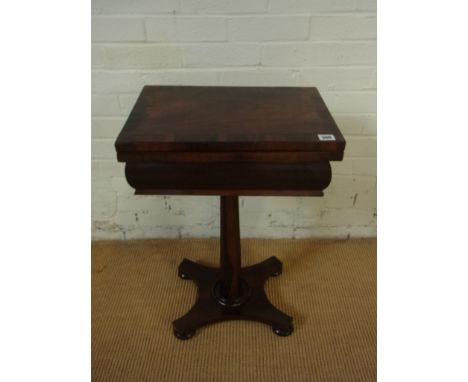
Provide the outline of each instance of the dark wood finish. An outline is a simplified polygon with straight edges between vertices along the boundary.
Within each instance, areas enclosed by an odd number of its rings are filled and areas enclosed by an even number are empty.
[[[220,200],[221,202],[220,210],[221,230],[220,240],[221,244],[220,259],[220,267],[222,274],[222,278],[221,283],[223,288],[222,293],[227,299],[228,306],[230,301],[234,301],[240,296],[240,272],[241,268],[240,245],[239,211],[238,204],[238,196],[222,196]]]
[[[343,151],[329,152],[286,151],[275,151],[251,152],[247,151],[241,152],[198,152],[170,151],[162,151],[158,152],[121,152],[117,154],[119,162],[129,162],[136,161],[141,162],[145,161],[152,162],[168,162],[173,163],[177,162],[200,163],[218,162],[216,163],[229,162],[245,162],[276,163],[307,163],[321,161],[331,161],[329,160],[339,161],[343,159]]]
[[[231,319],[244,319],[260,321],[272,326],[274,333],[285,337],[293,332],[292,318],[278,310],[269,302],[262,286],[268,277],[279,275],[282,270],[281,262],[273,257],[253,266],[241,268],[241,245],[240,241],[238,195],[298,195],[321,196],[331,180],[330,160],[342,160],[345,146],[345,141],[316,88],[183,87],[145,86],[141,93],[115,144],[118,160],[126,162],[125,172],[128,183],[140,194],[221,195],[221,223],[220,268],[210,268],[186,259],[179,265],[179,277],[192,280],[198,285],[198,295],[194,306],[187,314],[173,322],[174,334],[180,339],[190,339],[199,327],[213,322]],[[335,141],[320,141],[318,134],[334,134]]]
[[[289,336],[293,331],[293,319],[273,306],[266,295],[264,289],[264,284],[268,277],[281,274],[282,264],[276,257],[271,257],[262,262],[249,267],[242,268],[241,277],[248,285],[250,289],[250,297],[244,304],[235,308],[228,308],[221,305],[213,296],[213,287],[220,278],[220,269],[209,267],[185,259],[179,266],[179,276],[183,279],[192,279],[198,286],[197,300],[188,313],[173,322],[174,333],[180,339],[188,339],[192,337],[197,329],[207,324],[227,320],[250,320],[262,322],[271,326],[274,333],[281,336]]]
[[[197,87],[146,86],[142,91],[116,143],[119,160],[141,160],[133,154],[144,155],[146,159],[158,160],[159,154],[152,158],[151,153],[163,151],[202,152],[282,151],[294,151],[325,152],[335,154],[343,152],[345,144],[344,139],[316,88]],[[335,134],[336,141],[320,141],[317,134]]]
[[[238,197],[232,196],[228,197],[221,197],[221,246],[220,269],[209,267],[184,259],[179,268],[179,277],[186,280],[193,280],[198,286],[197,300],[188,313],[173,322],[173,327],[176,337],[180,339],[190,339],[198,328],[207,324],[223,320],[240,319],[260,321],[271,326],[275,334],[282,336],[290,335],[293,331],[293,319],[273,306],[268,299],[264,291],[264,284],[269,276],[278,276],[282,271],[282,264],[276,257],[272,257],[258,264],[241,269]]]
[[[137,190],[152,190],[152,194],[170,194],[169,190],[174,190],[176,194],[180,190],[184,190],[184,194],[193,194],[197,195],[204,194],[216,194],[221,195],[228,191],[237,195],[247,195],[278,194],[281,190],[285,196],[290,191],[297,193],[301,191],[306,195],[313,191],[320,191],[326,188],[331,180],[331,168],[329,162],[303,163],[299,164],[289,163],[284,164],[280,163],[181,163],[127,162],[125,170],[126,177],[129,184]]]
[[[254,190],[238,189],[234,190],[208,189],[197,189],[196,195],[210,196],[214,195],[227,196],[310,196],[319,197],[323,196],[323,190],[305,190],[301,191],[289,189],[283,190]],[[135,189],[135,195],[195,195],[194,190],[168,189]]]

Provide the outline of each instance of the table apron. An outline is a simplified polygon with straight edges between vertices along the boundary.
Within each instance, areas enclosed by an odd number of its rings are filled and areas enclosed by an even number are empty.
[[[323,191],[331,182],[331,168],[328,161],[307,163],[198,163],[160,162],[127,162],[125,170],[126,179],[131,186],[136,189],[138,194],[231,195],[287,195],[296,196],[300,195],[321,196]]]

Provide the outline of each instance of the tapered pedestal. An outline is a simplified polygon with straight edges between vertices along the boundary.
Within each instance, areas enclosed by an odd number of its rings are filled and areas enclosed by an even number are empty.
[[[252,266],[241,268],[238,202],[238,196],[221,196],[221,248],[220,269],[197,264],[185,258],[178,268],[178,275],[183,279],[192,280],[197,284],[198,290],[197,300],[189,312],[173,322],[174,333],[178,339],[190,339],[199,327],[215,322],[226,320],[252,320],[262,322],[271,326],[275,334],[282,336],[289,336],[293,331],[292,318],[274,307],[267,298],[264,289],[264,284],[268,277],[281,275],[282,269],[282,263],[275,257],[271,257],[262,262]]]

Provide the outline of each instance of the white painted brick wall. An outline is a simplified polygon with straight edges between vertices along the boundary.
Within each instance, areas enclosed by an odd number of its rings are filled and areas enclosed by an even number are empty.
[[[147,41],[165,42],[169,41],[178,42],[208,42],[227,41],[226,23],[226,19],[222,17],[211,16],[207,17],[176,16],[174,17],[153,17],[145,19],[145,24],[147,35]]]
[[[306,40],[308,36],[309,32],[310,17],[306,16],[276,16],[257,17],[232,17],[227,20],[227,27],[229,40],[234,41],[289,41]]]
[[[268,3],[268,0],[192,0],[181,0],[181,13],[196,13],[207,14],[211,13],[226,14],[230,14],[257,13],[266,12]]]
[[[143,22],[140,18],[116,17],[93,17],[92,21],[93,41],[122,42],[140,42],[145,40],[145,34]]]
[[[317,86],[348,142],[344,161],[332,162],[333,179],[323,198],[271,197],[241,197],[241,232],[242,236],[279,237],[348,237],[375,236],[376,229],[376,0],[92,0],[92,213],[94,238],[130,238],[219,236],[219,209],[217,197],[201,196],[134,196],[124,177],[124,164],[116,162],[114,142],[142,87],[147,84],[230,86]]]
[[[364,16],[356,15],[354,16],[312,16],[310,22],[310,39],[314,41],[329,40],[327,41],[336,40],[340,41],[347,40],[375,40],[377,31],[376,26],[376,16]]]
[[[336,12],[348,12],[353,11],[356,7],[355,0],[269,0],[269,11],[273,13],[307,13]]]
[[[263,48],[262,61],[262,65],[272,67],[293,67],[324,66],[363,65],[372,66],[376,64],[376,47],[374,42],[348,41],[317,42],[317,41],[312,42],[277,43],[269,44],[265,44]]]

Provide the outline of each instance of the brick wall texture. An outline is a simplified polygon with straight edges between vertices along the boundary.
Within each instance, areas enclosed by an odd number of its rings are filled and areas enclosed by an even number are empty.
[[[317,86],[348,142],[343,162],[332,162],[333,179],[323,198],[277,197],[243,197],[240,201],[241,233],[243,237],[281,237],[285,238],[326,237],[363,237],[376,235],[376,0],[92,0],[92,236],[96,239],[171,237],[213,237],[219,235],[219,199],[209,196],[134,196],[124,177],[124,166],[116,161],[114,142],[143,85],[282,86]]]

